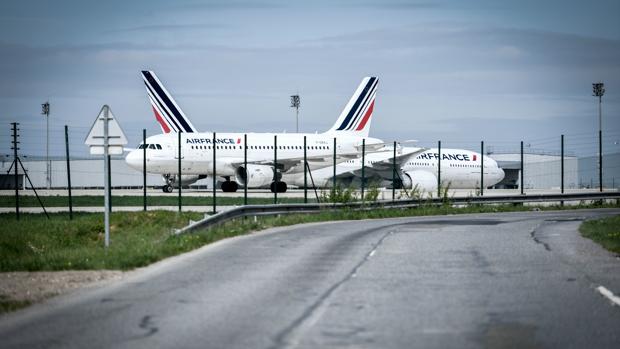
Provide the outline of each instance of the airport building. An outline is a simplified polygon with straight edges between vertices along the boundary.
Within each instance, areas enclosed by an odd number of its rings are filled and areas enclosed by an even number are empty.
[[[538,153],[526,152],[523,156],[523,168],[524,172],[523,185],[523,189],[559,189],[561,186],[561,157],[559,154],[539,152]],[[499,167],[503,169],[505,173],[505,177],[503,181],[497,184],[495,188],[512,189],[521,188],[521,154],[512,152],[501,153],[495,152],[488,155],[498,162]],[[564,187],[567,189],[578,189],[578,159],[574,156],[564,156]]]
[[[561,185],[561,155],[557,153],[529,150],[524,152],[524,189],[559,189]],[[598,163],[598,156],[592,156],[579,158],[570,154],[564,156],[564,189],[577,189],[598,188],[599,184]],[[495,188],[515,189],[521,187],[521,178],[520,174],[521,164],[521,152],[489,152],[488,155],[498,162],[499,167],[505,171],[505,179],[496,185]],[[620,153],[605,154],[603,158],[603,187],[608,188],[620,188]]]
[[[72,158],[70,162],[72,188],[86,189],[91,188],[102,188],[104,184],[104,163],[102,157],[96,158]],[[128,167],[123,157],[113,157],[111,159],[111,184],[113,188],[141,188],[143,183],[143,177],[142,173]],[[21,156],[21,161],[32,183],[35,188],[47,188],[46,164],[45,157],[38,157]],[[65,158],[55,157],[50,157],[51,169],[51,188],[67,188],[67,164]],[[13,162],[13,157],[3,155],[0,159],[0,189],[13,189],[15,181],[14,174],[14,169],[7,173]],[[161,175],[147,174],[147,186],[161,186],[163,182]],[[20,166],[18,170],[19,176],[18,180],[22,189],[31,187]]]

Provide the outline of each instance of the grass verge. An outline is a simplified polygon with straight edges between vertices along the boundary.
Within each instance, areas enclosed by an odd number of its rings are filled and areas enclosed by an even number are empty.
[[[74,214],[74,220],[68,220],[68,214],[50,214],[51,220],[40,214],[21,214],[18,222],[13,214],[0,214],[0,271],[29,271],[115,269],[125,270],[147,265],[163,258],[191,250],[208,242],[208,237],[200,235],[176,237],[171,235],[171,230],[187,225],[190,220],[200,220],[203,216],[197,213],[183,213],[159,211],[127,212],[112,213],[110,224],[111,245],[108,249],[104,249],[104,236],[103,213],[82,213]]]
[[[608,250],[612,252],[620,254],[620,216],[614,216],[601,219],[585,221],[581,225],[579,229],[582,235],[583,236],[592,240],[598,243]]]

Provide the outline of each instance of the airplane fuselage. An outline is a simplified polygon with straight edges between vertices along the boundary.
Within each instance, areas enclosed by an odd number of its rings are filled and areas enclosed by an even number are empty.
[[[244,136],[247,136],[247,163],[272,163],[276,155],[279,161],[289,161],[296,158],[302,163],[304,156],[304,136],[306,140],[306,153],[311,168],[321,162],[326,166],[332,163],[334,134],[326,133],[319,134],[253,133],[216,133],[214,144],[213,133],[181,133],[181,170],[184,175],[213,175],[213,153],[215,149],[217,176],[234,176],[238,166],[244,163]],[[147,173],[174,174],[178,172],[179,159],[178,134],[169,133],[152,136],[147,138]],[[362,142],[362,137],[338,135],[336,145],[336,154],[353,154],[359,152]],[[140,147],[127,154],[126,161],[133,169],[142,170],[143,164],[143,149]],[[367,137],[366,142],[369,146],[376,143],[381,143],[381,140]],[[273,147],[277,137],[277,153]],[[323,161],[317,161],[316,158],[323,158]],[[304,167],[300,167],[302,173]]]

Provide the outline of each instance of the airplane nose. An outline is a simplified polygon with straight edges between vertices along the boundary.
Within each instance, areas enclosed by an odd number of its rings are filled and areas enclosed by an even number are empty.
[[[498,177],[497,182],[501,182],[505,177],[505,173],[504,170],[498,167],[497,170],[497,175]]]
[[[143,162],[142,155],[142,151],[139,151],[133,150],[126,156],[125,160],[127,164],[131,167],[135,169],[142,170]]]

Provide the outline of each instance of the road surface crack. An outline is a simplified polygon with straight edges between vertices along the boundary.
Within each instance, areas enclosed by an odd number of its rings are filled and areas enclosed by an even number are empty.
[[[536,235],[537,230],[540,228],[541,228],[542,224],[540,224],[534,228],[531,232],[530,235],[534,242],[538,244],[540,244],[544,246],[545,250],[550,251],[551,251],[551,249],[548,243],[541,241]]]
[[[346,282],[355,277],[360,269],[366,262],[370,260],[387,237],[394,232],[390,231],[381,236],[381,237],[372,247],[355,267],[342,279],[333,285],[328,289],[309,307],[296,319],[291,324],[274,337],[274,345],[270,348],[287,348],[296,346],[298,344],[296,340],[301,334],[302,329],[307,327],[306,324],[312,324],[318,321],[320,313],[319,311],[331,295]]]
[[[158,332],[159,329],[154,324],[152,320],[152,316],[148,315],[147,315],[142,318],[142,319],[139,325],[140,328],[147,331],[148,332],[143,335],[143,337],[148,337]]]

